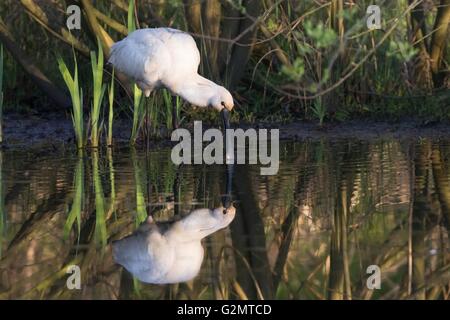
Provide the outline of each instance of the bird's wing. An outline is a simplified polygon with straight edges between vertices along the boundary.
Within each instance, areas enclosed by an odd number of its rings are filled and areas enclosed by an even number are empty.
[[[151,228],[151,230],[143,232],[139,231],[128,237],[118,241],[113,244],[114,260],[123,266],[136,277],[142,281],[150,283],[158,283],[164,280],[166,274],[173,264],[174,258],[173,250],[165,238],[161,235],[157,229]]]
[[[200,54],[195,41],[189,34],[178,30],[167,28],[149,28],[135,31],[122,40],[112,46],[111,55],[109,61],[119,71],[134,79],[143,90],[150,91],[157,87],[164,86],[173,91],[188,79],[197,74],[200,63]]]
[[[168,28],[158,28],[152,30],[157,38],[158,37],[167,49],[170,55],[171,65],[171,70],[167,75],[172,78],[176,75],[179,78],[189,77],[195,74],[197,74],[200,63],[200,53],[193,37],[187,33],[179,30]]]
[[[131,34],[126,38],[116,43],[112,47],[109,62],[119,71],[125,74],[136,81],[144,82],[150,86],[155,85],[160,79],[162,74],[166,71],[165,68],[170,65],[170,57],[165,46],[158,37],[155,37],[152,33],[145,29],[136,31]]]

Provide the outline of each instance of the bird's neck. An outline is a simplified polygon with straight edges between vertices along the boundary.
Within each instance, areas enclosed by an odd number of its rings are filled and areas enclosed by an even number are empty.
[[[208,107],[211,103],[211,99],[216,95],[218,86],[213,82],[197,74],[189,78],[185,79],[180,83],[174,86],[174,93],[180,96],[185,100],[194,105],[200,107]]]

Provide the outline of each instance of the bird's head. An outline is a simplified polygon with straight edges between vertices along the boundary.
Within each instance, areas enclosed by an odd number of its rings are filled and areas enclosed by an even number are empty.
[[[226,88],[219,86],[217,92],[216,96],[214,97],[212,106],[219,111],[223,111],[221,110],[226,109],[231,112],[234,107],[234,100],[232,96],[228,90]]]
[[[198,209],[193,211],[188,215],[181,219],[176,226],[171,232],[173,235],[176,231],[175,237],[180,235],[183,237],[183,241],[196,239],[199,240],[217,231],[227,227],[234,219],[236,214],[236,208],[232,205],[228,208],[220,207],[213,209]]]

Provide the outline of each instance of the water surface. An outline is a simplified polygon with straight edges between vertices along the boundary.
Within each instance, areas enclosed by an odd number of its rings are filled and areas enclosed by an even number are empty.
[[[114,150],[86,151],[80,155],[70,150],[51,153],[36,153],[25,150],[1,152],[0,215],[0,298],[91,299],[354,299],[448,299],[450,280],[449,232],[450,225],[450,138],[437,141],[420,139],[363,141],[351,140],[284,143],[280,152],[280,169],[277,176],[263,177],[258,166],[235,166],[231,191],[236,212],[234,217],[216,228],[208,225],[197,230],[198,219],[181,231],[177,228],[195,209],[220,208],[226,188],[226,168],[221,166],[185,166],[178,168],[170,163],[170,149],[160,149],[149,152],[122,147]],[[111,243],[133,235],[150,218],[160,226],[162,236],[168,229],[178,241],[198,237],[198,230],[213,229],[200,236],[205,256],[194,255],[201,266],[192,278],[179,283],[158,284],[146,283],[114,261]],[[81,273],[81,290],[72,290],[67,287],[68,266],[79,265]],[[375,264],[381,268],[381,290],[369,290],[367,268]],[[160,250],[161,261],[167,261],[168,250]],[[191,250],[181,250],[185,259],[193,256]],[[130,260],[136,257],[130,248]]]

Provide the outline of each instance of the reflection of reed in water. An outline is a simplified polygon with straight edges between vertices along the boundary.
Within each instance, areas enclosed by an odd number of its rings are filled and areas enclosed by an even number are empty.
[[[140,225],[141,223],[145,221],[147,217],[147,213],[144,188],[142,178],[146,176],[146,172],[144,172],[141,166],[137,157],[135,148],[131,148],[131,155],[133,166],[134,178],[135,186],[136,208],[136,213],[135,220],[136,226]]]
[[[347,181],[342,181],[339,186],[336,196],[336,201],[331,224],[330,248],[329,263],[329,275],[328,298],[334,300],[339,300],[343,299],[348,300],[352,299],[351,282],[349,264],[348,223],[350,211],[350,198],[348,194],[352,190],[348,190]]]
[[[84,165],[83,152],[81,148],[78,153],[78,158],[74,173],[74,192],[73,201],[64,226],[64,230],[63,234],[64,236],[64,240],[68,238],[71,231],[75,222],[77,223],[77,230],[78,238],[79,240],[81,229],[81,214],[83,206],[85,177],[84,174]]]
[[[93,150],[92,155],[92,175],[94,187],[95,201],[95,233],[96,239],[102,246],[106,246],[107,240],[106,215],[106,207],[103,189],[101,178],[99,171],[99,157],[98,150]]]
[[[0,266],[0,297],[103,298],[195,298],[240,299],[254,298],[327,299],[402,299],[411,298],[444,299],[448,297],[449,279],[448,233],[449,229],[449,146],[444,144],[435,145],[424,140],[418,146],[393,141],[382,143],[302,143],[291,149],[292,157],[282,160],[278,177],[260,177],[257,168],[237,167],[234,187],[238,213],[230,228],[231,232],[218,232],[203,241],[205,249],[203,266],[198,277],[186,283],[163,286],[148,285],[132,279],[125,281],[126,272],[115,264],[109,254],[99,255],[97,229],[96,196],[103,195],[107,243],[130,235],[136,227],[135,208],[152,208],[151,212],[143,210],[142,216],[152,213],[158,221],[173,215],[173,199],[182,207],[181,213],[193,211],[197,207],[216,207],[224,187],[219,178],[221,171],[202,167],[183,167],[179,186],[174,183],[177,176],[159,152],[150,152],[144,168],[143,154],[136,151],[134,163],[129,154],[114,154],[116,172],[112,167],[112,158],[108,156],[109,170],[103,170],[100,152],[90,166],[83,166],[81,158],[74,158],[74,172],[69,171],[50,158],[34,162],[29,169],[28,184],[11,184],[12,179],[23,181],[24,176],[15,176],[10,173],[14,168],[5,161],[8,187],[5,197],[9,221],[19,221],[9,225]],[[74,263],[80,265],[85,286],[81,292],[65,290],[66,266]],[[379,265],[382,271],[382,290],[368,290],[366,286],[366,267],[373,264]],[[66,220],[69,216],[74,220],[65,241],[61,241]],[[80,232],[75,212],[76,206],[81,206]],[[144,191],[150,182],[152,186],[151,193]],[[175,190],[183,191],[177,197]]]

